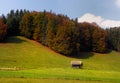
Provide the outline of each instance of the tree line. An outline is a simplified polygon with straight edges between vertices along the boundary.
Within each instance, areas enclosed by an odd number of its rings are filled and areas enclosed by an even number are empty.
[[[75,20],[71,19],[65,15],[52,13],[53,12],[48,12],[44,11],[42,12],[38,12],[34,11],[30,12],[26,10],[15,10],[17,11],[11,10],[9,14],[6,16],[2,15],[1,20],[2,18],[3,22],[0,21],[2,23],[7,27],[4,33],[6,33],[3,35],[10,36],[21,35],[39,42],[44,45],[47,46],[57,52],[66,55],[73,55],[83,51],[88,52],[92,52],[105,53],[109,50],[107,49],[113,49],[119,51],[120,47],[120,41],[118,44],[118,40],[120,40],[120,36],[119,38],[117,38],[120,33],[120,29],[119,29],[114,31],[114,28],[105,30],[103,29],[95,23],[89,23],[85,22],[81,23],[78,23],[76,18]],[[1,33],[0,40],[4,38],[4,36],[2,37]],[[2,31],[0,28],[0,32]],[[117,40],[117,44],[115,44],[116,42]],[[0,26],[1,28],[1,23]],[[116,32],[116,31],[117,31],[117,35]],[[116,39],[115,37],[116,36]]]
[[[120,27],[112,27],[114,28],[106,29],[108,35],[107,39],[108,37],[108,43],[109,49],[112,49],[117,51],[120,52]]]

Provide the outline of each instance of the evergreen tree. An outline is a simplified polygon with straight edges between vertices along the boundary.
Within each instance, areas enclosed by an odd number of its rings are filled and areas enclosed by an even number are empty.
[[[120,27],[112,27],[114,28],[106,29],[107,35],[107,37],[109,49],[113,49],[114,50],[119,51],[120,47]]]
[[[20,22],[20,26],[21,34],[28,38],[32,39],[33,37],[34,30],[33,21],[34,18],[33,18],[32,14],[28,13],[27,13],[22,17],[22,21]]]

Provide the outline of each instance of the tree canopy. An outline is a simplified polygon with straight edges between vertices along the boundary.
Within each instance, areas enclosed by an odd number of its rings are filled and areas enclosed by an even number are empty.
[[[32,11],[30,12],[26,10],[15,10],[17,11],[11,10],[9,14],[6,16],[2,15],[2,16],[0,19],[0,40],[3,40],[7,33],[7,36],[10,36],[21,35],[39,42],[44,45],[47,46],[57,52],[68,56],[69,55],[79,54],[81,52],[91,52],[106,53],[108,49],[112,49],[118,51],[120,51],[120,28],[112,28],[104,30],[101,27],[94,23],[86,23],[88,22],[79,23],[78,24],[77,19],[73,20],[66,16],[61,14],[57,14],[45,11],[41,12]]]

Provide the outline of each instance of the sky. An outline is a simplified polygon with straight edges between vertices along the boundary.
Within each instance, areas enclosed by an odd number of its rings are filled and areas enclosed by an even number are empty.
[[[84,21],[92,23],[93,22],[95,22],[102,27],[113,27],[120,26],[120,0],[0,0],[0,15],[9,13],[9,11],[13,9],[15,10],[20,9],[24,9],[32,11],[42,11],[46,10],[47,11],[51,11],[58,14],[62,14],[66,15],[72,19],[78,18],[78,22],[84,22]]]

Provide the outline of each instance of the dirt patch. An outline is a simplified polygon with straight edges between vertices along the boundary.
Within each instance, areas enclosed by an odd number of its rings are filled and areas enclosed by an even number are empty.
[[[14,70],[12,71],[20,70],[20,68],[14,67],[13,68],[1,67],[0,70]]]

